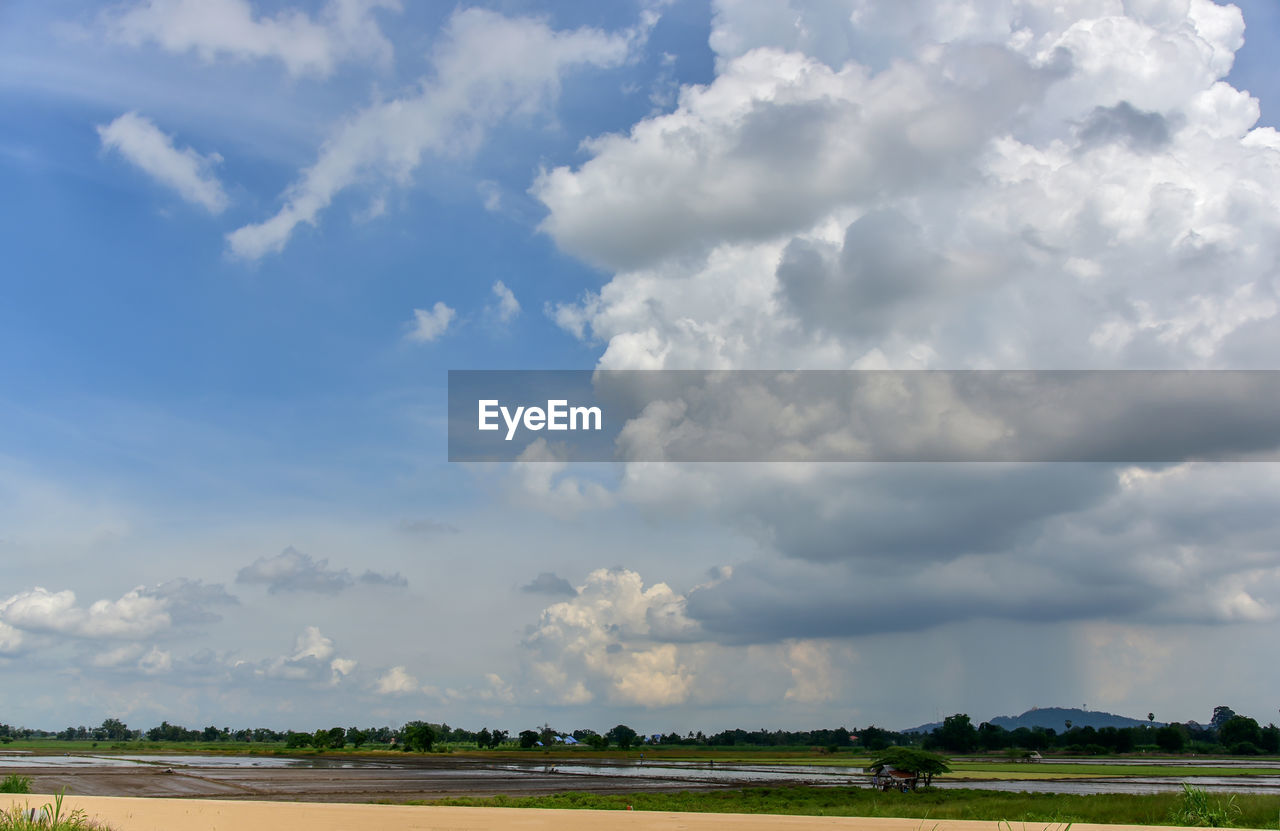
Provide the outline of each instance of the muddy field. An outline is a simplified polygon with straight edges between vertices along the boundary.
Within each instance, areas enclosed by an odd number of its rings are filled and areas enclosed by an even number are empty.
[[[786,784],[867,786],[870,778],[859,767],[658,761],[647,763],[548,761],[543,763],[450,756],[393,758],[344,756],[293,758],[276,756],[147,754],[128,755],[56,754],[0,751],[0,773],[30,776],[35,790],[92,796],[173,797],[324,802],[399,802],[453,797],[540,796],[572,791],[599,794],[662,792]],[[1280,793],[1280,775],[1264,768],[1261,774],[1234,776],[1098,776],[1044,773],[1028,769],[1015,776],[967,771],[935,781],[935,787],[1007,791],[1033,791],[1068,794],[1177,792],[1184,782],[1206,790],[1261,794]],[[1118,775],[1125,767],[1120,763],[1113,768]]]

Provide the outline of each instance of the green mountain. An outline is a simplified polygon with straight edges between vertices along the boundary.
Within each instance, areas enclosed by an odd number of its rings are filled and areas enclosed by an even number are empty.
[[[1066,721],[1070,721],[1073,727],[1091,726],[1097,729],[1105,727],[1123,728],[1145,725],[1164,726],[1164,722],[1133,718],[1100,711],[1092,711],[1076,708],[1047,707],[1043,708],[1033,708],[1017,716],[999,716],[987,719],[990,723],[1012,731],[1021,727],[1032,728],[1051,728],[1060,733],[1066,731]],[[902,731],[909,733],[927,733],[940,726],[942,722],[933,722]],[[974,718],[975,727],[982,722]]]

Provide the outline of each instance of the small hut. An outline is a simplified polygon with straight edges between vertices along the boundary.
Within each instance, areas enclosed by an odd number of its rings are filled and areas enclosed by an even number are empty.
[[[891,791],[896,790],[904,793],[909,792],[918,788],[920,777],[918,773],[896,769],[891,766],[885,765],[872,768],[872,786],[882,791]]]

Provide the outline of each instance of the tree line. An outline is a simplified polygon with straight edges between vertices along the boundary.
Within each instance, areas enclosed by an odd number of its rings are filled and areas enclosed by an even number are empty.
[[[895,746],[962,754],[1025,751],[1042,751],[1089,755],[1147,751],[1249,755],[1280,752],[1280,729],[1272,722],[1263,727],[1256,719],[1236,713],[1231,707],[1219,706],[1206,726],[1193,721],[1158,726],[1152,723],[1131,727],[1091,727],[1064,722],[1063,729],[1022,727],[1012,730],[985,721],[975,726],[967,714],[959,713],[945,718],[941,725],[928,732],[895,732],[871,725],[861,729],[836,728],[804,731],[731,729],[709,734],[698,731],[643,734],[622,723],[602,733],[592,729],[558,730],[547,724],[511,736],[508,731],[484,728],[476,732],[442,723],[411,721],[401,727],[330,727],[311,732],[262,728],[240,729],[212,726],[196,729],[164,722],[147,730],[131,729],[119,719],[107,718],[97,727],[77,726],[54,732],[0,724],[0,744],[19,739],[49,739],[95,741],[283,743],[287,748],[340,749],[346,747],[387,747],[425,753],[440,745],[468,745],[483,749],[506,747],[533,748],[575,744],[601,750],[614,747],[626,750],[639,745],[723,747],[736,746],[764,747],[797,746],[819,747],[834,752],[848,749],[879,752]]]
[[[940,726],[925,734],[894,734],[873,729],[862,731],[861,739],[872,751],[893,744],[905,745],[918,744],[928,750],[942,750],[958,754],[1012,750],[1054,751],[1081,755],[1118,754],[1145,751],[1176,753],[1251,755],[1280,752],[1280,729],[1272,722],[1263,728],[1256,719],[1238,714],[1230,707],[1218,706],[1207,726],[1194,721],[1156,726],[1151,723],[1130,728],[1079,726],[1066,719],[1061,732],[1053,728],[1018,728],[1012,731],[985,721],[975,727],[966,713],[947,717]]]

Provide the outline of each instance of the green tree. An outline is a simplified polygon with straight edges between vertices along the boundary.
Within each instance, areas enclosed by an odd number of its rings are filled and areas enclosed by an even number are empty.
[[[872,751],[877,751],[882,750],[890,746],[889,732],[881,728],[876,727],[872,725],[858,732],[859,741],[864,747]]]
[[[1280,752],[1280,728],[1273,724],[1269,724],[1267,727],[1260,730],[1260,740],[1259,745],[1260,749],[1267,753],[1275,753]]]
[[[628,726],[619,724],[607,732],[606,738],[624,750],[629,749],[636,740],[638,736],[637,732]]]
[[[430,751],[436,739],[436,731],[428,724],[421,721],[413,721],[406,724],[401,732],[405,743],[409,749],[420,752]]]
[[[1186,733],[1181,726],[1171,724],[1156,730],[1155,737],[1156,743],[1164,752],[1175,753],[1181,752],[1185,747],[1187,739]]]
[[[984,721],[977,727],[977,735],[978,745],[983,751],[998,750],[1009,746],[1012,740],[1011,735],[1005,728]]]
[[[934,776],[950,771],[947,758],[938,754],[914,748],[893,746],[879,753],[870,763],[870,769],[877,773],[888,767],[913,774],[923,779],[925,786],[930,786]]]
[[[490,747],[492,748],[496,748],[508,741],[508,731],[504,730],[494,730],[492,733]]]
[[[484,749],[490,747],[492,742],[492,735],[486,726],[477,735],[477,744],[479,748]]]
[[[127,726],[121,720],[114,718],[108,718],[103,721],[100,729],[106,739],[116,741],[125,740],[130,737],[130,732]]]
[[[346,729],[339,727],[332,727],[327,732],[327,747],[338,749],[343,748],[347,740]]]
[[[1218,727],[1218,738],[1220,743],[1229,748],[1246,742],[1259,747],[1262,743],[1261,730],[1256,720],[1236,714]]]
[[[1214,708],[1210,724],[1213,730],[1217,731],[1227,722],[1236,716],[1235,712],[1232,708],[1225,706],[1218,706]]]
[[[330,738],[329,731],[321,728],[316,730],[311,739],[311,744],[314,748],[322,750],[329,747]]]
[[[540,739],[538,731],[528,730],[524,730],[519,733],[519,746],[526,749],[534,747]]]
[[[978,745],[978,734],[967,714],[955,714],[944,719],[943,725],[933,731],[934,738],[940,747],[961,754],[974,752]]]
[[[539,737],[544,746],[551,746],[556,743],[557,733],[545,722],[539,733]]]
[[[369,740],[369,733],[353,726],[346,731],[346,737],[351,743],[356,750]]]

